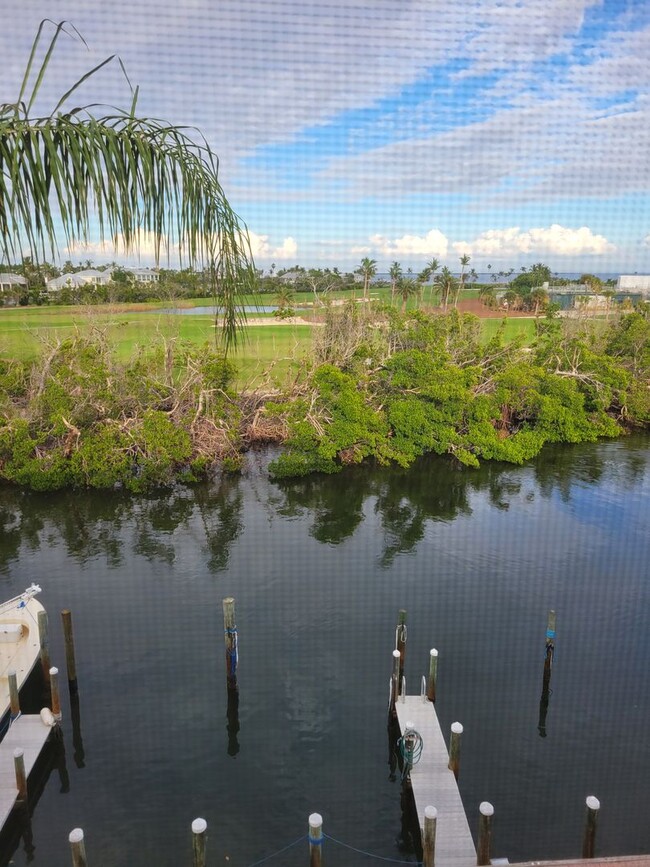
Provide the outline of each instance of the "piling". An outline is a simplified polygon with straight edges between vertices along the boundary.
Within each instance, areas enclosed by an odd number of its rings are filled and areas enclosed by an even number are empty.
[[[314,813],[309,816],[309,831],[308,835],[309,839],[309,850],[310,856],[309,867],[321,867],[322,861],[323,829],[322,831],[323,820],[321,814]]]
[[[423,867],[434,867],[435,863],[435,845],[437,818],[437,811],[435,807],[429,805],[425,807],[424,816],[424,826],[422,834],[423,862]]]
[[[77,692],[77,679],[75,653],[71,611],[65,608],[61,613],[63,627],[65,647],[66,663],[69,690],[72,695]]]
[[[202,818],[197,818],[193,820],[191,827],[193,838],[192,837],[193,853],[193,867],[206,867],[207,821]]]
[[[398,613],[398,620],[395,637],[395,648],[400,653],[399,676],[398,688],[401,692],[404,675],[406,646],[407,641],[406,610],[400,609]]]
[[[24,751],[20,748],[16,748],[13,752],[16,786],[18,792],[17,801],[26,803],[28,794],[27,789],[27,779],[24,758]]]
[[[60,702],[58,679],[59,670],[55,667],[51,667],[49,670],[49,677],[50,681],[52,713],[56,720],[60,721],[62,717]]]
[[[73,867],[87,867],[87,864],[83,830],[80,828],[74,828],[69,835],[69,841],[71,849]]]
[[[238,636],[235,615],[235,600],[231,597],[223,598],[224,637],[225,643],[226,671],[227,675],[227,688],[237,690]]]
[[[49,682],[49,673],[51,666],[49,647],[48,622],[47,612],[39,610],[37,618],[40,644],[40,656],[43,673],[46,682]]]
[[[585,799],[587,808],[583,843],[582,856],[583,859],[593,859],[595,856],[595,841],[598,812],[600,808],[600,802],[595,796],[589,796]]]
[[[456,780],[458,780],[459,774],[460,752],[461,736],[463,732],[463,725],[459,722],[454,722],[451,726],[451,731],[448,768],[453,772]]]
[[[548,614],[546,637],[545,668],[551,669],[554,654],[556,633],[556,613],[554,610],[550,610]]]
[[[399,683],[400,657],[400,652],[396,649],[392,653],[393,659],[393,666],[391,679],[390,702],[390,706],[389,710],[394,718],[396,715],[396,703],[399,692]]]
[[[435,704],[436,698],[437,668],[438,664],[438,653],[437,649],[433,648],[430,650],[429,667],[429,671],[427,689],[427,699]]]
[[[478,842],[477,851],[477,865],[490,865],[490,857],[492,825],[492,817],[494,813],[494,807],[488,802],[482,802],[479,807],[480,812]]]
[[[15,671],[10,671],[8,674],[8,682],[10,698],[10,716],[12,721],[16,719],[21,713],[20,707],[18,686],[17,685],[17,676]]]

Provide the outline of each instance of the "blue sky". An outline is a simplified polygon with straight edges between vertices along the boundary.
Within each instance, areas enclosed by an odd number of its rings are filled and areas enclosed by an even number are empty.
[[[234,207],[249,227],[257,264],[356,267],[363,256],[375,258],[383,271],[394,259],[415,270],[433,256],[454,268],[463,253],[469,253],[476,270],[516,268],[542,259],[556,271],[650,272],[650,5],[644,0],[465,0],[300,0],[159,0],[155,3],[58,1],[55,18],[74,23],[90,47],[69,38],[58,46],[40,108],[45,112],[80,74],[109,54],[118,53],[141,92],[139,112],[199,127],[221,159],[221,181]],[[6,11],[0,36],[2,101],[14,101],[38,21],[52,13],[53,3],[32,0]],[[79,95],[79,100],[128,106],[130,94],[117,66],[105,70]],[[92,246],[76,258],[112,259],[114,254]]]

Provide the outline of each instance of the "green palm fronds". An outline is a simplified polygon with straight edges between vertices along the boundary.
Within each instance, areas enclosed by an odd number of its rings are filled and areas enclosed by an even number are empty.
[[[205,268],[211,278],[215,298],[222,309],[222,334],[226,348],[235,343],[245,320],[242,297],[254,289],[254,270],[246,227],[231,208],[218,179],[218,160],[204,139],[197,144],[184,129],[156,119],[136,117],[137,88],[129,112],[119,111],[95,117],[96,105],[62,111],[76,89],[115,57],[109,57],[84,75],[61,98],[49,116],[35,118],[30,115],[57,40],[65,28],[65,22],[58,23],[39,69],[31,95],[26,96],[45,22],[40,23],[17,102],[0,105],[0,254],[9,261],[27,250],[36,260],[52,255],[56,259],[61,242],[70,247],[88,242],[92,232],[98,232],[100,240],[123,246],[126,253],[136,251],[143,236],[154,238],[156,258],[176,246],[184,263]]]

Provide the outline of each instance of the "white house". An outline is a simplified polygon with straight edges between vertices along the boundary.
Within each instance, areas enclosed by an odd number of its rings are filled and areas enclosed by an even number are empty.
[[[112,280],[113,269],[107,269],[103,271],[96,269],[88,269],[78,272],[65,274],[47,281],[46,286],[48,292],[59,292],[63,287],[76,288],[91,285],[95,286],[106,285]],[[160,274],[149,269],[124,269],[132,278],[135,282],[144,283],[158,282]]]
[[[14,290],[20,287],[27,286],[28,282],[26,278],[17,274],[7,272],[5,273],[0,273],[0,294]]]
[[[617,289],[623,291],[639,291],[645,295],[650,295],[650,275],[640,275],[637,274],[633,275],[620,275],[617,282]]]
[[[126,268],[125,271],[132,276],[135,282],[144,283],[159,282],[159,275],[157,272],[150,269],[138,268]]]

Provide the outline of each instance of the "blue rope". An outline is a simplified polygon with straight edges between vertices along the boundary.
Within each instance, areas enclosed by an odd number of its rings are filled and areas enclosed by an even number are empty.
[[[416,865],[416,867],[422,867],[422,862],[418,862],[406,861],[384,857],[356,848],[345,843],[325,833],[322,836],[327,839],[359,854],[385,862]]]
[[[282,849],[260,860],[253,863],[248,867],[257,867],[262,864],[290,849],[300,843],[306,840],[308,836],[303,835],[292,843],[286,846]]]

